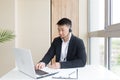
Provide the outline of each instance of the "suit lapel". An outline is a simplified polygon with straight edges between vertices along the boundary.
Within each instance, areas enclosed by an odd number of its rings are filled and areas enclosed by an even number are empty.
[[[67,55],[67,59],[70,57],[72,48],[73,47],[72,43],[73,45],[73,37],[75,36],[72,35],[69,43]]]
[[[62,41],[60,37],[59,40],[57,47],[58,46],[56,49],[57,49],[56,52],[56,58],[57,60],[55,61],[59,61],[60,60],[61,52]]]

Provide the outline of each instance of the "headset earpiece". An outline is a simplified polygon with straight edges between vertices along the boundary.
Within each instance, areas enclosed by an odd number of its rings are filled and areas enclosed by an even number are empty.
[[[69,32],[72,32],[71,28],[70,27]]]

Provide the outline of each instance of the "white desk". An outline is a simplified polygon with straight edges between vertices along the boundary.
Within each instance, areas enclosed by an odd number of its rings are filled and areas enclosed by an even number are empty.
[[[86,66],[82,68],[78,68],[78,79],[75,80],[120,80],[120,77],[119,77],[110,71],[105,68],[101,66],[89,65]],[[12,70],[2,77],[1,80],[36,80],[20,72],[16,69],[14,69]],[[37,80],[67,80],[65,79],[53,79],[52,76],[48,76],[50,77],[47,77],[39,79]],[[64,71],[63,75],[67,73],[66,72],[65,70],[67,69],[59,69],[60,71]],[[74,69],[70,69],[68,70],[72,70]],[[71,79],[66,79],[69,80]],[[57,73],[56,75],[58,75]],[[73,80],[72,78],[71,80]]]

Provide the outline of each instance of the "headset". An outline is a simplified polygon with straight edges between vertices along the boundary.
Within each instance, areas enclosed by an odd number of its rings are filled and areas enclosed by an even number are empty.
[[[69,27],[69,32],[72,32],[71,26],[69,26],[70,28]]]
[[[72,32],[72,29],[70,27],[69,32]]]

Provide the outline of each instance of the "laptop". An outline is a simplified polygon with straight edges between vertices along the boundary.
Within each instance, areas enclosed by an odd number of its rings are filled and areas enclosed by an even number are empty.
[[[53,75],[57,73],[59,72],[54,69],[53,71],[52,68],[50,71],[50,68],[46,68],[41,70],[35,70],[33,61],[31,51],[28,49],[18,48],[14,48],[14,52],[16,65],[17,69],[21,72],[22,72],[27,75],[33,78],[37,79],[49,76]]]

